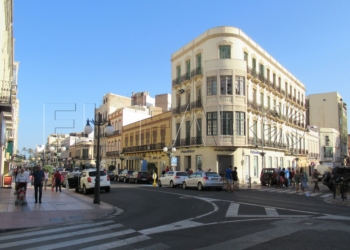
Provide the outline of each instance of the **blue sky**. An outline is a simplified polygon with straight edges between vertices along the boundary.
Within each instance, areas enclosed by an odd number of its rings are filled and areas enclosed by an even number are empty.
[[[102,96],[109,92],[130,97],[132,92],[149,91],[151,96],[171,92],[171,54],[210,28],[221,26],[233,26],[241,29],[277,60],[306,86],[307,94],[338,91],[346,103],[350,103],[347,86],[350,62],[350,0],[337,1],[291,0],[278,1],[266,0],[219,0],[213,1],[191,0],[133,0],[129,1],[109,0],[14,0],[14,18],[15,60],[20,62],[19,77],[19,93],[20,107],[19,140],[18,148],[34,148],[38,144],[43,144],[50,133],[66,133],[83,131],[86,118],[92,118],[94,108],[101,104]]]

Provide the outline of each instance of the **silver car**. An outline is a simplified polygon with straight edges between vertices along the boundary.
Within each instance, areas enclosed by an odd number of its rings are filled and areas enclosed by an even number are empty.
[[[214,172],[206,172],[198,171],[190,175],[188,179],[184,180],[184,181],[182,185],[183,189],[190,188],[196,188],[201,191],[202,190],[206,188],[214,188],[219,191],[221,191],[223,187],[223,178],[218,174]]]
[[[173,188],[174,188],[177,186],[182,185],[182,184],[189,176],[190,175],[186,172],[182,171],[168,171],[170,172],[166,172],[163,176],[159,178],[158,182],[158,186],[160,187],[165,186],[169,186]]]

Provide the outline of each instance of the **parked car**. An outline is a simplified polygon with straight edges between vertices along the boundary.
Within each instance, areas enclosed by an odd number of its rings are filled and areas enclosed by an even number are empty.
[[[343,178],[346,182],[350,183],[350,167],[346,167],[342,166],[344,167],[335,167],[330,169],[323,174],[322,183],[327,186],[330,190],[333,190],[333,182],[339,178]]]
[[[74,172],[70,172],[67,174],[65,180],[64,178],[63,186],[67,188],[67,189],[71,188],[75,188],[77,186],[78,182],[79,175],[82,173],[80,171],[76,171]]]
[[[114,175],[114,181],[117,181],[118,179],[119,174],[124,170],[122,169],[116,169],[113,171]]]
[[[261,185],[264,186],[267,184],[270,186],[277,185],[277,173],[278,169],[276,168],[263,168],[261,171],[260,177]]]
[[[129,182],[129,180],[130,176],[134,173],[132,172],[135,172],[135,170],[128,170],[126,169],[124,170],[118,175],[117,180],[119,182],[123,181],[124,182]]]
[[[81,173],[78,178],[78,182],[76,187],[75,190],[77,193],[82,189],[84,194],[87,194],[90,190],[94,190],[95,186],[95,180],[97,173],[96,169],[86,169],[81,172]],[[110,192],[110,180],[108,175],[102,170],[100,170],[100,189],[104,189],[106,192]]]
[[[147,172],[141,171],[136,171],[130,176],[129,181],[129,183],[136,183],[134,184],[141,183],[153,183],[153,180],[152,175]]]
[[[188,178],[189,176],[190,175],[186,172],[182,171],[168,171],[170,172],[166,172],[163,176],[161,176],[158,181],[158,186],[160,187],[165,186],[169,186],[173,188],[174,188],[183,184],[184,180]]]
[[[214,188],[219,191],[221,191],[223,187],[223,179],[220,175],[215,172],[206,172],[198,171],[189,176],[189,178],[185,179],[182,185],[183,189],[190,188],[196,188],[200,191],[201,191],[207,188]]]
[[[328,165],[319,165],[315,167],[315,170],[316,168],[319,173],[320,173],[318,177],[318,180],[322,182],[323,176],[326,172],[330,172],[332,168],[333,167],[329,167]]]

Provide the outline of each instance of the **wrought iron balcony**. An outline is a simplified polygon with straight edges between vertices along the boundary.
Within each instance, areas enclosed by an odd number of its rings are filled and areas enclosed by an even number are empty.
[[[119,130],[115,130],[113,133],[113,135],[120,135],[121,133],[121,131]]]
[[[191,107],[189,108],[193,109],[202,108],[202,101],[203,100],[199,99],[198,100],[191,102]]]
[[[202,145],[203,143],[202,137],[191,137],[191,145]]]
[[[0,81],[0,112],[11,112],[12,108],[12,81]]]
[[[108,151],[110,152],[106,152],[106,156],[119,156],[119,151]]]
[[[181,106],[178,106],[172,109],[172,114],[180,114],[181,112]]]
[[[247,66],[247,73],[251,75],[252,77],[257,78],[258,78],[258,74],[259,75],[256,69],[257,68],[251,68]]]
[[[191,73],[191,78],[195,77],[196,76],[202,75],[202,68],[200,67],[197,68],[192,70]]]

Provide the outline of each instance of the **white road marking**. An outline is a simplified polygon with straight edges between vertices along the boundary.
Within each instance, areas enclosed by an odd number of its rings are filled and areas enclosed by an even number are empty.
[[[182,220],[184,221],[180,221],[166,225],[164,225],[152,228],[142,230],[138,231],[140,233],[146,235],[154,234],[158,233],[162,233],[164,232],[178,230],[190,228],[205,225],[202,223],[196,222],[188,220]]]
[[[139,242],[146,240],[151,239],[150,237],[144,235],[140,235],[140,236],[131,237],[123,240],[112,241],[114,242],[98,245],[80,249],[81,250],[104,250],[111,249],[122,246]]]
[[[276,209],[272,208],[265,207],[265,209],[267,216],[279,216],[279,214],[278,214]]]
[[[90,226],[94,228],[92,228],[84,230],[71,232],[67,233],[50,235],[51,236],[46,236],[38,238],[34,237],[30,239],[22,240],[18,240],[13,242],[5,243],[0,245],[0,249],[10,247],[35,243],[42,242],[55,239],[59,239],[61,238],[74,236],[103,231],[110,229],[119,228],[123,226],[124,225],[118,224],[114,224],[116,225],[112,225],[100,227],[96,227]]]
[[[237,216],[238,214],[238,212],[240,204],[235,203],[231,203],[227,211],[226,216],[226,217],[230,217]]]
[[[46,250],[60,248],[86,243],[95,241],[99,240],[108,239],[132,233],[136,232],[134,231],[136,230],[129,229],[127,230],[110,233],[94,236],[90,236],[86,238],[80,238],[75,240],[67,241],[60,241],[62,242],[46,245],[42,245],[39,247],[35,247],[27,249],[25,250]],[[72,235],[74,233],[71,233],[71,237]],[[22,243],[25,244],[27,243]]]
[[[326,198],[332,196],[334,194],[330,193],[332,194],[326,194],[321,196],[322,198]]]

